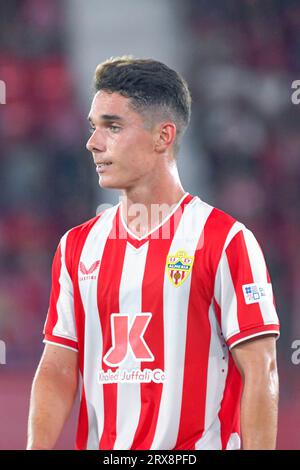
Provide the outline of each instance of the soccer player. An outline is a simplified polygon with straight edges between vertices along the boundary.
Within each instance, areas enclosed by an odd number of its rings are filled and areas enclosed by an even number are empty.
[[[262,252],[254,236],[242,223],[185,191],[180,182],[176,161],[181,138],[189,122],[191,101],[187,84],[179,74],[162,63],[154,60],[117,57],[98,65],[95,75],[95,93],[89,115],[92,135],[87,143],[102,187],[121,189],[121,202],[69,231],[61,238],[53,262],[50,304],[44,331],[45,348],[33,382],[28,427],[28,449],[52,449],[73,406],[80,378],[81,400],[76,443],[76,449],[273,449],[276,445],[278,389],[275,343],[279,333],[279,322],[275,309],[271,283]]]

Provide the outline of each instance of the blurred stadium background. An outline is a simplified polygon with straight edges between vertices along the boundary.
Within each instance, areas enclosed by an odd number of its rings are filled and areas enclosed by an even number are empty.
[[[193,95],[193,118],[179,160],[185,188],[236,217],[254,231],[264,250],[273,280],[282,330],[278,346],[278,354],[281,388],[278,449],[300,449],[300,366],[292,363],[292,342],[300,337],[299,295],[300,273],[299,241],[300,237],[300,107],[291,103],[291,83],[300,77],[300,2],[287,0],[226,0],[112,0],[108,2],[101,0],[11,0],[7,2],[0,0],[0,79],[6,83],[6,104],[0,105],[0,339],[6,343],[6,364],[0,364],[0,449],[22,449],[25,445],[29,394],[32,378],[42,351],[42,330],[48,305],[51,261],[59,239],[66,230],[94,216],[98,205],[105,202],[115,202],[117,195],[99,189],[93,165],[85,146],[88,135],[86,117],[92,95],[92,77],[96,64],[112,55],[130,54],[158,59],[179,70],[188,81]],[[72,448],[75,434],[76,412],[74,412],[57,447]]]

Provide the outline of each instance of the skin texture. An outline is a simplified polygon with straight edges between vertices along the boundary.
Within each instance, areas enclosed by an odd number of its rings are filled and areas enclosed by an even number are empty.
[[[147,127],[142,117],[130,107],[130,101],[119,94],[100,91],[94,97],[89,115],[92,134],[86,145],[96,166],[103,162],[112,162],[112,165],[104,167],[99,174],[99,185],[104,188],[119,188],[123,195],[121,206],[125,224],[140,237],[161,223],[161,214],[150,217],[152,204],[166,204],[170,211],[183,195],[184,191],[179,178],[173,147],[176,135],[176,125],[171,121],[156,121],[151,128]],[[233,358],[242,376],[244,384],[241,409],[241,425],[243,449],[274,449],[276,441],[277,419],[278,385],[276,362],[275,339],[270,336],[261,336],[252,340],[241,343],[232,349]],[[30,405],[27,449],[52,449],[73,406],[78,385],[78,358],[76,352],[63,347],[47,344],[33,382]],[[147,214],[141,219],[138,233],[133,219],[137,217],[130,212],[135,204],[143,204]]]
[[[272,450],[276,448],[277,425],[278,411],[278,377],[276,361],[276,341],[274,337],[265,335],[246,341],[235,346],[231,351],[234,360],[241,374],[243,381],[243,389],[241,405],[241,422],[242,448],[245,450]]]
[[[27,448],[29,450],[44,450],[53,448],[70,413],[74,403],[78,386],[78,353],[72,350],[46,343],[42,357],[33,381],[30,402]]]
[[[170,205],[170,210],[180,200],[184,193],[179,177],[173,149],[176,133],[176,125],[170,121],[158,121],[149,129],[141,115],[132,109],[130,105],[130,100],[117,93],[108,93],[100,90],[94,97],[89,115],[91,126],[92,134],[87,143],[87,148],[92,154],[94,163],[107,162],[113,162],[110,166],[104,168],[103,172],[99,177],[99,185],[104,188],[120,189],[122,193],[122,213],[129,228],[135,232],[135,217],[132,205],[143,204],[148,216],[143,218],[138,235],[143,235],[159,224],[161,220],[151,216],[151,203]],[[118,116],[121,120],[114,119],[109,120],[102,117],[111,115]]]

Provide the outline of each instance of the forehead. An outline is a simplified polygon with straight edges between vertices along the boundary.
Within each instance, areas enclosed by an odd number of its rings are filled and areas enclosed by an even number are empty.
[[[130,104],[130,100],[116,92],[110,93],[101,90],[96,93],[91,104],[89,116],[95,119],[101,118],[101,115],[117,115],[125,119],[129,117],[129,115],[134,115],[139,116],[132,109],[129,105]]]

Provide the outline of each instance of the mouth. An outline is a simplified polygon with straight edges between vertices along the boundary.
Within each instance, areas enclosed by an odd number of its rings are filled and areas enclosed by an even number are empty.
[[[103,173],[107,168],[108,167],[113,164],[111,163],[113,162],[104,162],[96,164],[96,171],[99,175],[99,173]]]

